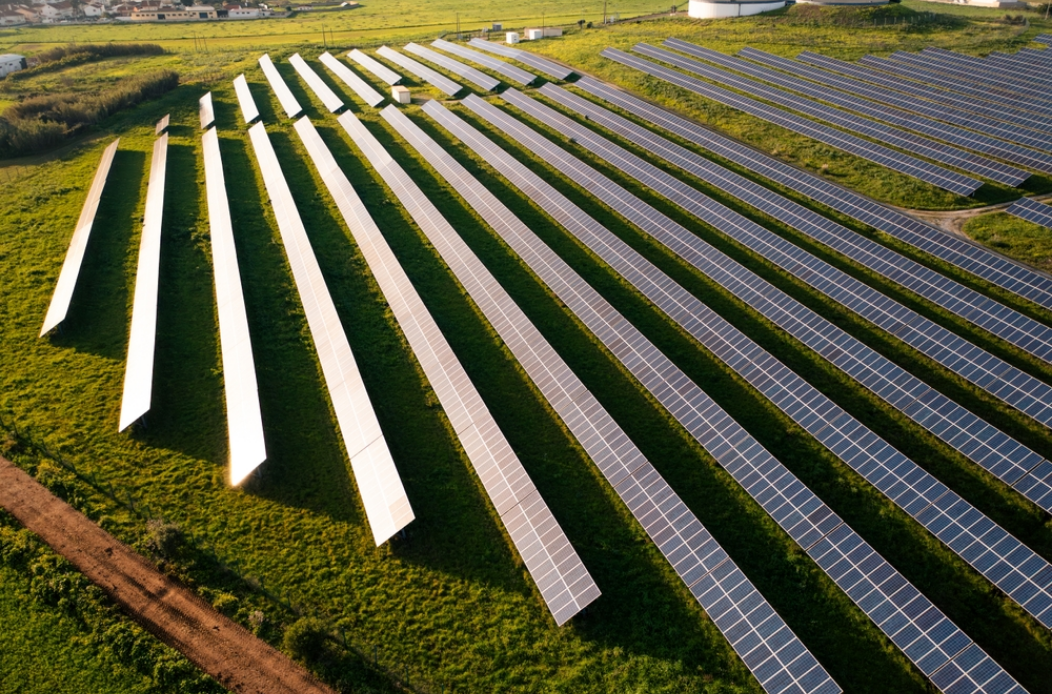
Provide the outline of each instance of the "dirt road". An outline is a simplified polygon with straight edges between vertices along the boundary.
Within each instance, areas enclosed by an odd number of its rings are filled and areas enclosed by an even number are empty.
[[[229,690],[246,694],[333,694],[332,690],[321,684],[299,665],[214,609],[186,587],[166,576],[142,557],[107,533],[89,519],[61,500],[8,460],[0,457],[0,505],[105,591],[134,619],[163,642],[176,649]]]

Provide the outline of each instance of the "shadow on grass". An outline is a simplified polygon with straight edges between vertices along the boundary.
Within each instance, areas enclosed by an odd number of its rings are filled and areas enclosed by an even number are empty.
[[[116,153],[100,202],[68,313],[59,330],[51,333],[50,340],[57,346],[65,346],[116,361],[124,361],[126,354],[130,316],[129,309],[129,296],[134,284],[134,260],[129,265],[129,247],[134,236],[140,233],[142,220],[137,214],[146,168],[147,153],[120,149]]]

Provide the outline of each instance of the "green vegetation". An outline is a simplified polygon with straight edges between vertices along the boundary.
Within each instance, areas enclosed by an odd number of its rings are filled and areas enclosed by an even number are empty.
[[[963,230],[968,236],[1006,255],[1042,268],[1047,271],[1052,270],[1052,231],[1034,223],[1000,212],[973,217],[965,223]]]
[[[72,44],[65,46],[58,46],[43,51],[34,55],[37,64],[27,69],[11,73],[5,79],[12,81],[21,81],[45,72],[52,72],[73,66],[102,59],[123,56],[158,55],[163,54],[165,49],[155,44]]]
[[[68,90],[92,93],[145,70],[174,69],[183,84],[95,126],[106,137],[80,142],[19,172],[0,190],[0,416],[12,442],[6,454],[114,534],[207,597],[212,605],[307,664],[340,691],[760,692],[760,688],[500,343],[396,201],[284,59],[296,50],[312,61],[323,47],[315,43],[268,48],[293,91],[374,217],[484,399],[604,594],[586,614],[555,628],[452,433],[332,201],[255,64],[258,53],[236,45],[220,51],[222,31],[288,29],[284,35],[242,37],[257,44],[299,43],[295,30],[318,31],[320,19],[142,28],[143,40],[163,40],[170,53],[143,57],[118,57],[35,75],[18,83],[13,101],[68,82]],[[926,692],[930,688],[905,658],[785,535],[756,503],[663,412],[376,113],[322,70],[318,71],[408,171],[576,372],[843,688],[853,693]],[[406,110],[621,312],[1034,694],[1052,692],[1052,636],[632,291],[529,201],[412,106]],[[974,205],[638,78],[595,56],[604,46],[655,42],[671,34],[733,52],[745,44],[793,55],[803,44],[842,58],[932,44],[980,51],[1018,47],[1020,27],[953,12],[961,18],[894,26],[850,26],[846,11],[813,17],[813,9],[718,22],[660,20],[575,31],[562,40],[531,45],[881,198],[916,207]],[[244,71],[261,111],[418,518],[404,537],[375,549],[341,443],[275,223],[229,80]],[[542,161],[456,109],[740,329],[1043,556],[1052,558],[1052,520],[799,345],[721,288],[674,258]],[[269,460],[243,489],[226,486],[226,433],[196,99],[212,89],[258,376]],[[153,408],[146,427],[116,434],[138,242],[155,121],[172,113]],[[701,236],[887,356],[1046,456],[1052,456],[1048,432],[638,186],[571,143],[562,143]],[[59,333],[36,338],[71,233],[100,154],[112,135],[122,137],[68,319]],[[669,171],[1043,380],[1052,381],[1052,370],[682,173]],[[121,675],[108,666],[109,642],[52,650],[58,671],[99,659],[98,678]],[[363,37],[435,36],[437,28],[371,25],[379,8],[344,14]],[[127,27],[42,28],[42,38],[110,31],[91,40],[108,40]],[[192,52],[176,32],[215,32],[210,51]],[[6,624],[27,607],[0,587],[0,619]],[[187,680],[144,681],[143,688],[176,692]],[[859,16],[874,19],[918,16],[891,7]],[[454,6],[425,3],[420,24]],[[1052,317],[1017,300],[1005,300],[1052,324]],[[342,48],[365,39],[335,31]],[[32,608],[40,620],[51,619],[48,605]],[[83,639],[84,626],[69,626],[70,639]]]

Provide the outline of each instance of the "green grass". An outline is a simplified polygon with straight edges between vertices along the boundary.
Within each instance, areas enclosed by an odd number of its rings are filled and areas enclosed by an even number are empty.
[[[965,223],[963,230],[969,237],[1006,255],[1036,266],[1048,271],[1052,270],[1052,231],[1039,225],[1002,212],[997,212],[974,217]]]
[[[103,138],[82,142],[38,164],[17,169],[17,181],[0,189],[0,321],[6,346],[0,357],[0,410],[27,438],[46,445],[103,486],[133,492],[148,515],[174,520],[193,538],[169,568],[243,623],[256,608],[267,616],[261,635],[276,645],[296,614],[283,601],[327,620],[348,641],[311,666],[329,682],[354,691],[393,691],[405,668],[420,691],[504,692],[754,692],[758,686],[548,407],[360,153],[280,57],[298,49],[311,61],[321,48],[289,45],[274,51],[277,64],[359,193],[520,458],[605,595],[586,613],[561,630],[551,623],[329,196],[246,48],[217,53],[178,52],[154,59],[190,77],[175,93],[108,120]],[[321,71],[422,187],[542,332],[847,692],[928,692],[922,677],[737,484],[653,402],[444,183],[378,117]],[[410,113],[692,378],[1032,692],[1052,692],[1052,636],[645,302],[516,191],[410,106]],[[243,70],[247,75],[417,515],[404,538],[373,548],[273,217],[228,80]],[[1052,557],[1052,522],[1017,495],[849,381],[710,281],[678,261],[532,155],[506,142],[511,151],[710,306],[1045,557]],[[214,96],[267,437],[268,462],[244,489],[225,484],[225,424],[196,101],[206,87]],[[172,113],[154,401],[146,429],[116,434],[127,331],[154,121]],[[780,287],[1047,456],[1052,453],[1046,432],[653,196],[614,170],[618,181]],[[784,46],[806,37],[808,29],[760,17],[740,22],[657,22],[596,29],[531,46],[600,72],[608,69],[590,56],[600,47],[676,35],[731,45]],[[69,317],[60,334],[36,338],[76,217],[103,147],[118,133],[122,138]],[[837,264],[1048,381],[1049,369],[843,260]],[[141,548],[145,523],[81,480],[69,498],[117,536]],[[87,90],[139,64],[106,61],[25,81],[31,90],[68,80]],[[1015,40],[996,25],[966,25],[915,41],[1001,47]],[[854,49],[911,36],[896,29],[819,29],[817,40],[856,35]],[[770,134],[770,144],[816,165],[827,155]],[[877,190],[897,183],[830,169],[846,182]],[[777,232],[800,242],[798,233],[723,199]],[[15,461],[35,471],[40,456],[23,448]],[[745,134],[746,126],[725,113],[719,123]],[[76,657],[56,648],[60,667],[75,667]],[[900,194],[913,201],[935,194],[912,188]]]

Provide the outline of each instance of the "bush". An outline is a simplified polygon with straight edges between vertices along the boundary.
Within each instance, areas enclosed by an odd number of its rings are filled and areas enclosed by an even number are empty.
[[[284,635],[283,642],[285,650],[294,657],[309,663],[317,662],[323,656],[328,633],[325,625],[320,619],[313,617],[303,617],[298,620],[288,627]]]
[[[183,537],[181,529],[176,524],[154,519],[149,521],[147,525],[149,534],[147,545],[152,552],[166,558],[170,559],[174,557],[182,543]]]

